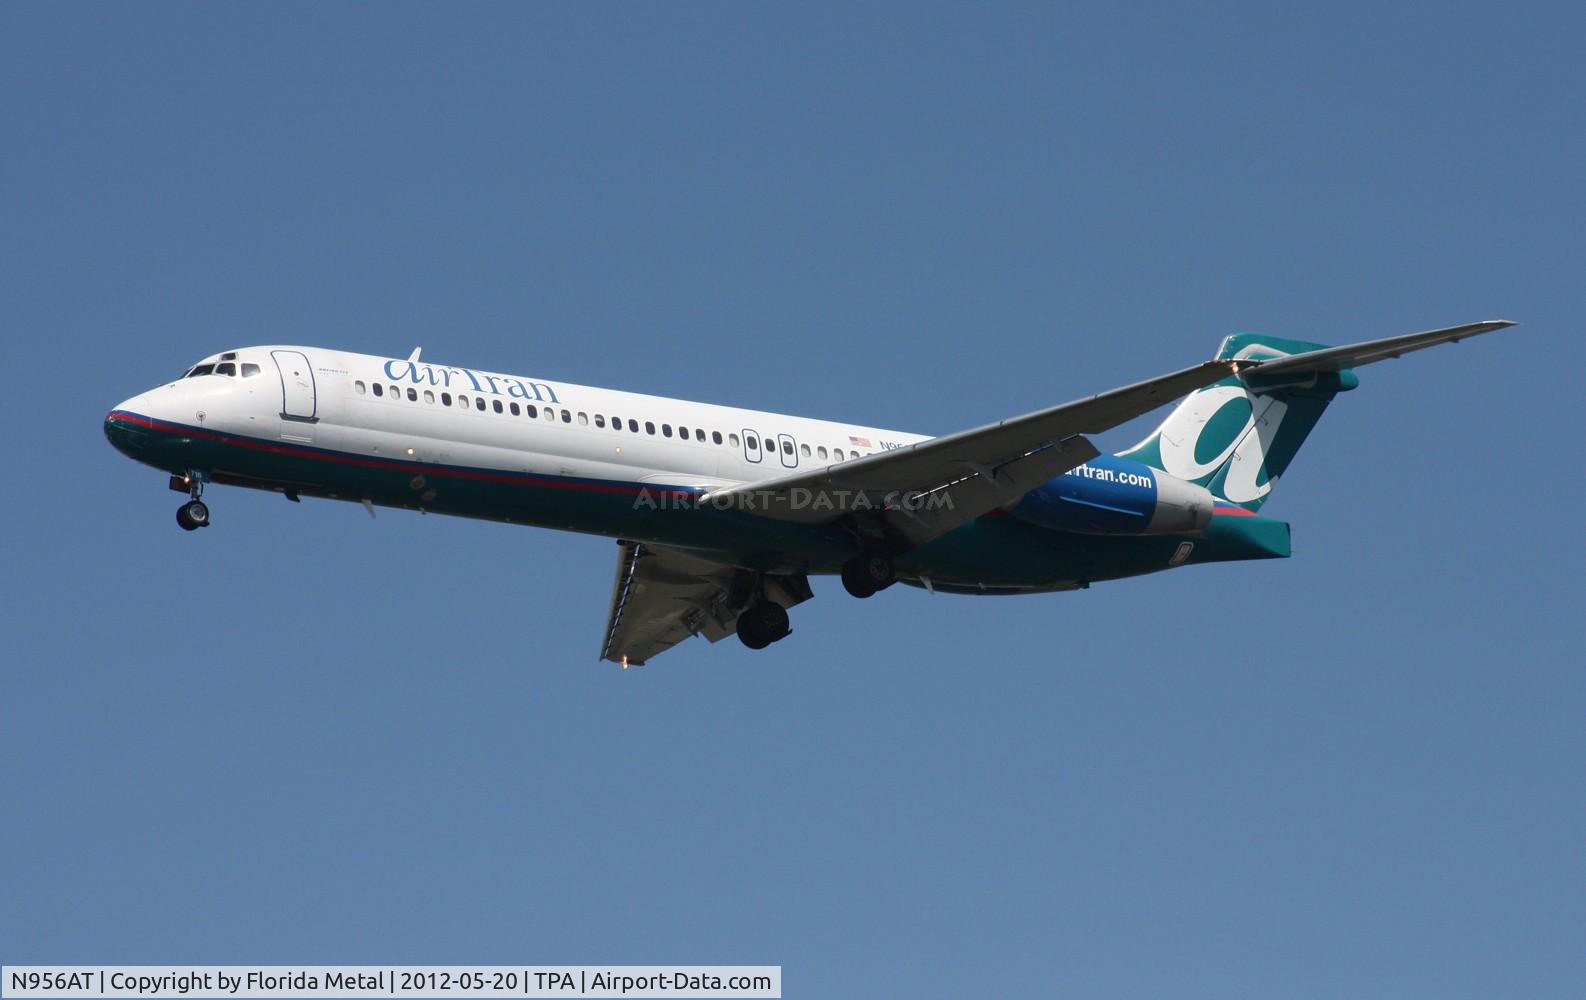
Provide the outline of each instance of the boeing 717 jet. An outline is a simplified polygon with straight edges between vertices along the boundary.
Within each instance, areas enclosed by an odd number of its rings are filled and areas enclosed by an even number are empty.
[[[732,634],[756,650],[790,634],[788,610],[812,597],[810,577],[837,576],[848,593],[865,599],[899,582],[940,593],[1002,595],[1072,590],[1104,581],[1211,562],[1288,557],[1290,526],[1259,511],[1332,398],[1357,386],[1356,367],[1514,325],[1491,321],[1337,347],[1254,334],[1228,336],[1211,361],[1080,400],[940,437],[630,393],[425,362],[418,349],[402,360],[297,345],[238,348],[206,358],[174,381],[127,399],[105,417],[105,435],[125,455],[168,474],[170,487],[188,496],[176,519],[189,532],[211,525],[204,486],[214,483],[359,503],[589,533],[618,539],[616,575],[599,657],[628,667],[643,662],[695,634],[713,642]],[[1182,397],[1158,429],[1128,451],[1104,456],[1089,438]]]

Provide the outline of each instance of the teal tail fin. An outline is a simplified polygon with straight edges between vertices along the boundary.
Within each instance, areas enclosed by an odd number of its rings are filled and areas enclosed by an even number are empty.
[[[1311,371],[1261,376],[1259,368],[1243,376],[1232,376],[1187,396],[1148,438],[1122,455],[1206,488],[1218,499],[1254,512],[1260,508],[1335,395],[1359,385],[1356,376],[1348,368],[1338,371]],[[1253,334],[1236,334],[1225,339],[1217,354],[1217,359],[1272,359],[1324,349],[1324,345]]]

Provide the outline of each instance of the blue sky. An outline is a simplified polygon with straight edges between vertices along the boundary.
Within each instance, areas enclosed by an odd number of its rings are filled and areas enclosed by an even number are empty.
[[[1582,14],[1559,5],[1033,7],[7,5],[0,8],[1,278],[12,454],[0,707],[0,960],[11,963],[781,963],[787,996],[1579,996],[1586,979],[1586,690],[1579,651],[1581,273],[1585,270]],[[1499,317],[1520,328],[1372,368],[1330,411],[1263,512],[1295,523],[1292,561],[1194,569],[1033,599],[948,599],[901,588],[861,603],[820,579],[789,640],[757,655],[732,642],[684,647],[628,674],[596,661],[616,546],[590,538],[216,488],[210,531],[180,533],[162,477],[113,453],[99,429],[106,409],[212,351],[254,343],[309,343],[622,388],[941,434],[1193,364],[1238,329],[1335,343]],[[1101,440],[1125,448],[1144,425]]]

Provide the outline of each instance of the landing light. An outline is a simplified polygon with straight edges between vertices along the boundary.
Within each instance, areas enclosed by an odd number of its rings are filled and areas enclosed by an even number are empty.
[[[415,453],[415,448],[410,447],[406,449],[406,455],[413,456]]]

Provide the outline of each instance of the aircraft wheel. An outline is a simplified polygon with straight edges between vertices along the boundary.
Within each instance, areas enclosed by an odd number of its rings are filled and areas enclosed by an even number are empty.
[[[841,576],[843,584],[850,594],[859,598],[866,598],[892,585],[896,580],[895,569],[891,559],[882,554],[871,552],[858,555],[843,565]]]
[[[785,609],[773,602],[766,601],[747,608],[740,614],[737,624],[737,633],[741,641],[750,649],[762,649],[790,634],[789,618]]]
[[[770,636],[770,641],[774,642],[786,637],[791,632],[789,617],[786,609],[773,602],[768,601],[758,605],[754,610],[766,635]]]
[[[750,608],[741,613],[738,619],[736,627],[737,634],[743,644],[751,650],[758,650],[766,648],[772,641],[766,633],[758,618],[753,613],[754,609]]]
[[[210,525],[210,516],[207,506],[201,501],[195,499],[190,501],[179,508],[176,515],[179,526],[186,530],[190,531]]]
[[[841,579],[844,587],[850,595],[856,598],[868,598],[876,592],[866,581],[852,570],[852,563],[844,565],[841,574]]]

